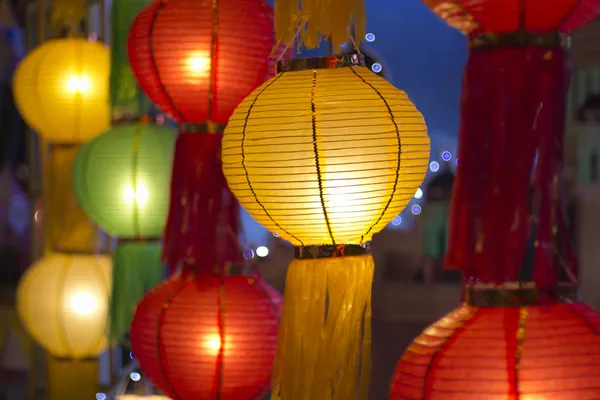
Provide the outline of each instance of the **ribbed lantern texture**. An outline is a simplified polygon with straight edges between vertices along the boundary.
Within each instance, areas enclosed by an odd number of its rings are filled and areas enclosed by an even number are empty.
[[[173,399],[186,400],[244,400],[257,399],[269,389],[271,370],[276,348],[278,314],[274,305],[273,293],[263,290],[264,283],[242,276],[227,276],[220,279],[215,277],[201,280],[188,275],[174,275],[146,295],[138,306],[131,328],[131,342],[133,351],[142,371],[160,390]]]
[[[110,56],[108,48],[102,43],[89,41],[82,38],[51,39],[33,50],[18,66],[13,79],[13,90],[16,104],[25,121],[44,138],[52,143],[63,143],[78,144],[86,142],[109,127],[110,119],[108,85],[110,66]]]
[[[398,364],[392,383],[390,400],[509,400],[590,400],[600,398],[600,343],[597,338],[600,333],[600,315],[585,304],[572,303],[558,305],[497,308],[481,308],[461,306],[425,330],[408,348]]]
[[[462,270],[466,278],[498,283],[517,280],[523,273],[521,268],[530,235],[535,234],[536,245],[532,269],[525,272],[544,292],[557,282],[557,274],[552,266],[554,242],[571,252],[569,240],[555,238],[557,230],[561,236],[567,229],[564,215],[565,199],[550,182],[556,176],[560,188],[562,177],[562,144],[564,133],[566,99],[570,76],[568,55],[559,36],[571,33],[597,16],[600,11],[600,0],[558,0],[551,2],[528,0],[505,2],[489,0],[479,1],[455,1],[450,7],[446,1],[432,0],[424,3],[449,24],[468,36],[472,46],[463,79],[462,119],[459,140],[460,166],[454,188],[448,249],[445,262],[448,267]],[[538,221],[532,229],[532,221]]]
[[[142,123],[115,126],[83,146],[78,154],[73,170],[73,179],[76,195],[82,207],[98,225],[111,235],[119,239],[114,255],[114,275],[111,300],[111,338],[117,338],[126,333],[137,304],[145,293],[161,281],[164,276],[163,267],[160,262],[160,238],[165,225],[168,208],[170,179],[176,133],[168,127]]]
[[[108,312],[108,304],[112,267],[110,258],[106,256],[86,255],[74,255],[59,253],[50,253],[30,267],[21,280],[17,292],[17,311],[25,328],[48,352],[57,357],[76,358],[96,357],[105,350],[108,342],[105,337]]]
[[[344,256],[344,245],[366,243],[404,208],[424,178],[429,157],[429,141],[423,117],[404,93],[364,67],[331,68],[279,73],[257,89],[240,104],[230,119],[224,135],[222,156],[224,172],[230,188],[244,208],[261,224],[296,246],[325,245],[340,246],[333,258],[297,259],[290,264],[286,281],[285,300],[273,381],[273,399],[332,399],[331,387],[336,399],[366,398],[370,360],[370,303],[373,261],[370,255]]]
[[[174,269],[183,261],[187,264],[206,264],[206,268],[212,268],[212,259],[203,256],[217,247],[230,246],[229,254],[237,254],[228,238],[223,246],[216,243],[220,241],[215,235],[217,224],[227,225],[233,231],[228,237],[238,237],[237,207],[226,187],[218,157],[221,141],[218,124],[224,125],[234,109],[244,97],[263,82],[268,71],[268,58],[274,43],[271,8],[262,0],[171,0],[167,2],[158,0],[147,6],[133,22],[128,41],[128,53],[132,69],[142,89],[159,108],[181,124],[207,124],[206,129],[218,133],[209,135],[187,125],[180,125],[180,135],[176,146],[169,217],[165,233],[163,251],[165,262]]]

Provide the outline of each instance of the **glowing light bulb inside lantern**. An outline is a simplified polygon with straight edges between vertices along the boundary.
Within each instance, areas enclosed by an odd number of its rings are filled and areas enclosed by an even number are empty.
[[[211,61],[210,57],[207,52],[199,51],[193,53],[185,60],[185,64],[188,80],[193,83],[194,82],[204,81],[208,78],[211,67]]]
[[[202,344],[202,348],[209,351],[207,352],[212,355],[218,355],[223,345],[221,338],[219,334],[210,334],[212,335],[207,335],[203,337]]]
[[[92,294],[86,291],[82,291],[74,294],[70,299],[70,307],[72,311],[76,314],[80,316],[88,316],[94,313],[98,308],[97,300]]]
[[[133,186],[126,186],[124,193],[124,200],[127,205],[137,204],[135,205],[140,206],[145,205],[148,201],[149,195],[148,191],[145,185],[141,183],[137,184],[137,189],[134,190]]]
[[[87,77],[83,76],[79,76],[73,75],[68,78],[66,86],[67,90],[69,94],[85,94],[89,91],[90,87],[90,81]]]

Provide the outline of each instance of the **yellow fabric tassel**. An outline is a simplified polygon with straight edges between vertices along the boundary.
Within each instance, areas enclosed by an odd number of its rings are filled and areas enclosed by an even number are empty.
[[[272,400],[367,400],[370,369],[371,322],[371,289],[374,267],[371,255],[354,256],[317,259],[295,259],[290,265],[287,273],[283,312],[280,323],[278,345],[273,374]]]
[[[342,43],[349,41],[352,26],[354,31],[354,40],[358,42],[357,38],[364,38],[366,26],[365,5],[364,0],[276,0],[274,9],[276,35],[278,40],[287,44],[292,42],[297,31],[299,32],[297,45],[311,49],[319,46],[324,38],[331,37],[335,51],[339,51]]]
[[[72,181],[72,168],[79,146],[70,145],[66,146],[53,146],[49,155],[48,178],[48,201],[47,205],[48,211],[44,215],[50,239],[50,245],[52,250],[67,252],[93,252],[96,248],[98,237],[98,229],[83,210],[79,206],[74,193]]]

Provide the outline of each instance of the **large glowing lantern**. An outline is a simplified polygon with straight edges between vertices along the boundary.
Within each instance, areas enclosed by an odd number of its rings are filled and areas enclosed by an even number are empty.
[[[37,341],[53,355],[58,357],[77,358],[95,357],[107,348],[106,335],[108,304],[112,267],[110,257],[95,255],[78,255],[62,253],[51,253],[30,267],[21,280],[17,294],[17,311],[26,329]]]
[[[165,225],[169,201],[169,191],[176,133],[167,126],[140,123],[115,126],[83,146],[79,152],[73,168],[73,185],[78,200],[82,207],[97,224],[108,233],[118,239],[114,254],[114,268],[110,315],[110,339],[118,339],[127,332],[136,306],[144,294],[164,278],[164,268],[160,262],[161,246],[160,238]]]
[[[590,400],[600,398],[600,344],[598,337],[600,330],[600,314],[583,303],[528,305],[514,303],[510,306],[478,306],[463,305],[426,329],[407,349],[398,364],[392,382],[390,400],[507,400]],[[510,300],[519,298],[517,293]]]
[[[407,204],[424,178],[429,158],[429,140],[424,119],[405,93],[364,67],[361,55],[302,59],[279,62],[277,75],[258,88],[241,103],[230,119],[224,134],[222,155],[223,169],[230,188],[243,207],[261,224],[296,246],[296,257],[288,270],[283,313],[273,383],[274,399],[331,398],[330,388],[336,388],[335,398],[365,398],[369,374],[370,304],[373,261],[367,245],[373,235],[383,229]]]
[[[131,342],[133,351],[143,373],[163,392],[174,399],[187,400],[205,399],[238,400],[258,399],[269,387],[272,363],[275,353],[278,322],[278,314],[270,295],[263,288],[264,282],[244,276],[227,276],[220,279],[213,276],[197,279],[187,274],[173,276],[148,293],[138,306],[131,328]]]
[[[209,121],[218,124],[224,124],[241,100],[264,81],[268,67],[267,59],[273,46],[273,27],[270,7],[262,0],[220,0],[216,2],[209,0],[155,0],[142,10],[132,24],[128,42],[128,51],[131,67],[142,89],[159,108],[180,123],[205,123]]]
[[[51,143],[84,143],[108,128],[110,123],[109,96],[110,52],[104,44],[82,38],[51,39],[35,49],[19,64],[14,75],[13,86],[15,101],[20,112],[26,122],[30,126]]]

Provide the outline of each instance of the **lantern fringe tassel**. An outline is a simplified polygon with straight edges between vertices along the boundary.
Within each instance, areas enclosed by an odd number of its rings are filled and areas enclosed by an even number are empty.
[[[353,30],[355,43],[357,38],[363,38],[366,32],[365,0],[276,0],[274,8],[276,39],[283,43],[290,43],[294,41],[297,30],[299,30],[298,39],[298,48],[302,45],[309,49],[318,48],[324,38],[331,37],[335,51],[341,50],[341,44],[348,41],[350,36],[349,32]]]
[[[272,400],[360,400],[367,399],[370,369],[371,321],[371,290],[374,266],[371,254],[323,259],[293,260],[288,269],[283,311],[280,326],[277,351],[273,373]]]
[[[115,340],[122,338],[128,331],[137,305],[146,293],[162,281],[165,277],[164,268],[160,261],[161,251],[161,243],[157,241],[140,241],[133,242],[122,242],[118,243],[114,252],[113,267],[113,281],[110,305],[110,339]]]
[[[238,262],[241,258],[237,242],[239,235],[240,224],[239,207],[228,186],[222,171],[221,154],[222,134],[198,133],[180,133],[176,143],[171,186],[171,197],[169,214],[165,231],[163,247],[163,261],[168,267],[171,274],[180,266],[192,266],[198,274],[208,271],[213,272],[217,264],[216,260],[227,262]],[[214,257],[208,256],[215,253],[215,248],[221,253]],[[227,232],[221,227],[227,227]]]

